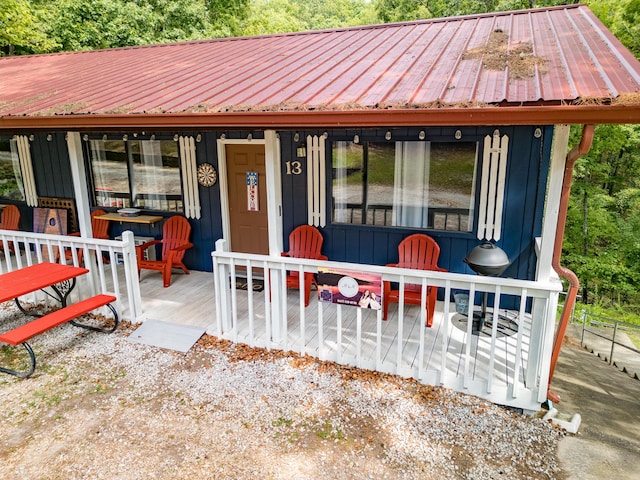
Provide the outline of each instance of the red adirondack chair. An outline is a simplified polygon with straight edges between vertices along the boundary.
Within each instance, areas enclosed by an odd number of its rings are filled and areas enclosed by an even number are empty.
[[[20,212],[17,206],[13,205],[7,205],[2,211],[1,218],[0,229],[7,230],[19,231]],[[14,251],[14,247],[13,242],[8,242],[8,246],[10,251]],[[0,242],[0,250],[4,252],[4,242]]]
[[[182,261],[186,250],[194,246],[189,241],[191,227],[187,219],[179,214],[166,220],[163,226],[163,238],[142,244],[136,247],[138,270],[138,274],[143,269],[155,270],[162,272],[163,283],[164,287],[170,286],[172,268],[181,268],[186,275],[190,273]],[[162,252],[160,260],[147,260],[143,257],[145,249],[162,243]]]
[[[289,251],[283,253],[280,255],[289,257],[324,260],[329,258],[321,254],[321,249],[323,241],[322,235],[318,229],[309,225],[302,225],[295,228],[289,235]],[[317,283],[313,273],[304,273],[305,301],[305,306],[309,305],[311,285]],[[300,280],[298,271],[292,271],[287,273],[286,280],[286,284],[288,288],[300,289]]]
[[[387,266],[425,270],[447,271],[437,266],[440,248],[433,238],[424,234],[413,234],[402,240],[398,246],[399,260],[397,264],[388,264]],[[391,282],[385,281],[383,287],[383,320],[387,319],[389,303],[398,303],[400,299],[400,289],[391,289]],[[421,305],[421,285],[413,284],[404,284],[404,304]],[[429,328],[432,324],[437,296],[437,287],[427,287],[427,301],[426,324]]]
[[[109,239],[108,233],[109,222],[108,220],[98,219],[95,217],[106,214],[106,211],[99,209],[93,211],[91,214],[91,225],[93,238],[100,239]],[[71,249],[65,249],[65,258],[68,264],[73,261],[73,255]],[[83,263],[83,249],[78,249],[77,253],[78,257],[78,261],[80,265]],[[75,232],[68,235],[73,236],[80,237],[80,232]],[[105,257],[104,262],[108,264],[108,261]]]

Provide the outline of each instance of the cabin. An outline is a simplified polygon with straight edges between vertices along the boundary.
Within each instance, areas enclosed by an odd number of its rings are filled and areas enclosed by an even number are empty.
[[[44,260],[88,265],[92,273],[78,291],[115,294],[122,317],[136,322],[154,319],[204,325],[212,335],[253,346],[289,350],[331,361],[409,377],[480,396],[500,404],[536,411],[546,399],[563,331],[555,326],[563,277],[571,276],[558,265],[573,161],[588,150],[594,124],[640,122],[640,64],[584,5],[566,6],[268,36],[231,38],[94,51],[0,58],[0,203],[20,208],[19,230],[0,228],[0,273]],[[136,245],[164,238],[163,226],[176,214],[188,219],[190,246],[182,259],[190,274],[176,268],[166,288],[157,272],[137,269],[137,257],[162,258],[160,247],[136,252]],[[437,244],[438,256],[428,270],[401,260],[398,247],[412,234],[426,235]],[[305,225],[321,234],[320,255],[282,255],[295,248],[294,230]],[[498,270],[481,271],[471,256],[481,245],[504,254],[508,260]],[[97,210],[108,225],[108,238],[93,238],[91,216]],[[569,125],[584,125],[581,144],[569,152]],[[356,304],[367,289],[368,309]]]

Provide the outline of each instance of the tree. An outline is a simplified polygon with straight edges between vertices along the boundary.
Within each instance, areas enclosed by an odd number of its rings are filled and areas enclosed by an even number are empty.
[[[640,230],[634,227],[640,226],[640,155],[637,150],[640,143],[640,125],[598,125],[591,151],[577,161],[574,173],[574,179],[565,235],[564,249],[566,264],[581,278],[583,302],[590,302],[596,294],[602,303],[635,303],[639,301],[637,293],[640,282]],[[572,135],[573,144],[579,141],[577,128]]]
[[[427,18],[435,18],[482,13],[559,5],[570,3],[579,3],[578,1],[556,0],[375,0],[375,9],[380,20],[384,22],[404,21]]]
[[[0,3],[0,55],[6,55],[40,53],[48,51],[56,46],[46,35],[43,31],[45,27],[40,21],[37,14],[33,10],[29,0],[3,0]]]
[[[244,35],[279,33],[336,28],[374,23],[378,21],[370,3],[364,0],[253,0],[251,7],[251,12],[243,27]]]

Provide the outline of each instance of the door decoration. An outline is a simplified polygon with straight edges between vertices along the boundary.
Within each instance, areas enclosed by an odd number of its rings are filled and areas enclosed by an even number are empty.
[[[259,205],[258,182],[258,172],[246,172],[247,194],[247,211],[259,211]]]
[[[501,236],[501,228],[503,209],[508,147],[508,135],[500,136],[499,130],[495,130],[492,138],[489,134],[485,137],[484,144],[479,211],[477,239],[488,240],[498,241]]]
[[[207,163],[203,163],[198,166],[197,175],[199,184],[205,187],[211,187],[216,183],[217,179],[217,174],[215,169],[212,164]]]
[[[319,301],[379,310],[382,308],[382,275],[374,273],[369,273],[343,269],[336,269],[323,267],[319,267],[317,280]]]
[[[308,223],[313,226],[320,227],[326,226],[326,212],[325,145],[325,136],[313,136],[309,135],[307,138],[307,183],[308,205]]]
[[[187,137],[181,136],[179,138],[180,154],[182,171],[183,193],[185,217],[199,219],[201,216],[201,211],[197,181],[195,142],[192,136]]]

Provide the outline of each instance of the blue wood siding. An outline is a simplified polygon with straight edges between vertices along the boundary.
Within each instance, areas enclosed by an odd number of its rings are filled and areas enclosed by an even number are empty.
[[[535,136],[536,126],[499,127],[500,135],[509,135],[509,147],[502,238],[498,243],[513,262],[503,276],[533,280],[535,273],[535,237],[540,235],[553,132],[553,127],[539,127],[543,135]],[[331,142],[341,140],[351,141],[356,133],[362,141],[383,142],[387,129],[327,129],[327,226],[321,229],[324,239],[323,252],[332,260],[381,265],[397,262],[397,246],[402,238],[417,231],[405,228],[331,224]],[[323,135],[325,130],[278,131],[281,146],[282,212],[284,247],[288,250],[288,235],[296,226],[307,223],[307,180],[306,157],[297,157],[297,147],[306,146],[306,135]],[[65,133],[52,133],[48,140],[46,133],[35,133],[31,142],[32,155],[38,195],[43,197],[74,198]],[[202,214],[199,220],[191,219],[193,248],[186,253],[185,262],[190,269],[208,271],[212,270],[211,253],[217,240],[222,237],[220,182],[211,187],[198,186]],[[435,238],[441,249],[439,266],[453,272],[473,273],[462,260],[471,249],[480,243],[476,238],[475,229],[470,233],[449,231],[421,230]],[[145,136],[155,133],[157,139],[171,139],[174,134],[200,136],[196,146],[197,163],[210,162],[219,173],[217,140],[223,132],[227,139],[246,139],[249,133],[256,139],[264,138],[262,131],[210,131],[182,132],[146,132]],[[424,128],[427,140],[455,142],[455,132],[460,129],[463,141],[479,141],[481,153],[484,136],[493,134],[495,127],[470,128]],[[112,223],[109,234],[116,237],[126,229],[132,230],[135,235],[161,238],[161,224],[149,225]],[[391,141],[416,140],[420,129],[410,128],[393,128]],[[32,209],[20,202],[23,230],[32,230]],[[108,136],[115,138],[129,132],[113,133]],[[292,168],[299,161],[300,173]],[[102,136],[102,132],[93,132],[92,137]],[[166,218],[172,214],[162,213]],[[293,140],[297,132],[298,141]]]
[[[499,127],[500,136],[507,135],[509,139],[508,161],[501,240],[497,244],[504,249],[512,262],[503,276],[524,279],[533,279],[535,274],[535,237],[540,235],[553,132],[553,127],[540,127],[541,136],[534,135],[537,127],[533,126]],[[475,219],[473,231],[469,233],[360,225],[331,224],[331,207],[327,204],[327,226],[321,229],[324,238],[323,253],[333,260],[382,265],[397,262],[397,247],[400,241],[409,234],[419,231],[429,234],[437,241],[441,249],[439,266],[452,272],[473,273],[463,261],[468,252],[481,242],[476,238]],[[284,212],[283,227],[286,236],[295,226],[307,223],[306,164],[302,175],[287,175],[286,162],[295,159],[295,145],[287,146],[293,134],[281,134],[282,148],[283,208]],[[478,168],[481,168],[482,143],[486,135],[492,135],[496,127],[474,128],[425,128],[426,140],[455,142],[455,131],[460,130],[462,135],[461,141],[479,141],[480,156]],[[362,142],[369,141],[382,142],[387,129],[375,130],[329,130],[327,141],[327,198],[331,198],[331,142],[342,140],[351,141],[356,133]],[[392,141],[417,140],[419,129],[392,129]],[[322,135],[321,131],[299,131],[301,141],[307,134]],[[289,246],[285,237],[285,250]],[[477,182],[476,191],[481,191]]]

